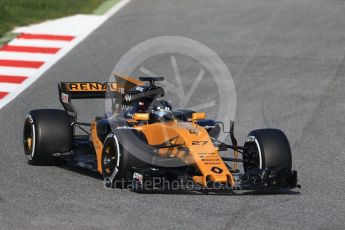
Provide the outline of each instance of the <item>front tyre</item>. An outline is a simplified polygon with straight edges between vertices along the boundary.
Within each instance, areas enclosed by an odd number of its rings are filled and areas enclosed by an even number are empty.
[[[68,116],[65,111],[53,109],[42,109],[40,110],[34,110],[29,113],[24,121],[23,138],[24,152],[28,159],[29,163],[37,165],[51,165],[55,163],[52,154],[59,153],[70,152],[72,145],[73,131],[71,125],[70,125]]]
[[[123,159],[127,153],[125,152],[123,148],[120,144],[117,137],[113,134],[109,134],[105,140],[103,146],[101,161],[102,167],[102,172],[104,179],[104,183],[107,188],[122,187],[118,182],[124,181],[125,174],[123,174],[124,168],[126,171],[126,163]]]
[[[108,135],[104,142],[102,152],[101,162],[102,168],[102,172],[104,179],[104,184],[106,188],[123,188],[127,186],[129,181],[130,183],[133,178],[130,178],[128,170],[134,167],[137,168],[144,168],[149,165],[142,160],[135,157],[139,155],[143,156],[146,155],[146,162],[150,162],[152,157],[150,153],[152,152],[150,147],[148,145],[147,140],[144,134],[140,132],[134,130],[128,129],[122,129],[116,130],[116,128],[113,132]],[[139,148],[142,152],[140,153],[136,152]],[[130,147],[132,146],[137,146],[137,148]]]
[[[246,150],[244,152],[243,156],[244,162],[243,166],[245,171],[256,168],[262,169],[281,170],[291,170],[292,165],[292,161],[290,145],[286,136],[281,130],[275,129],[259,129],[250,132],[247,137],[245,143]]]

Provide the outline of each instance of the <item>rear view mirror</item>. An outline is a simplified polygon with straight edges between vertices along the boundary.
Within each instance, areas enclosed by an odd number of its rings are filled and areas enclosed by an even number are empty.
[[[198,113],[193,113],[192,116],[192,120],[194,121],[198,120],[202,120],[206,118],[206,113],[204,112],[196,112]]]
[[[133,120],[140,121],[148,121],[149,119],[149,113],[135,113],[133,116]]]

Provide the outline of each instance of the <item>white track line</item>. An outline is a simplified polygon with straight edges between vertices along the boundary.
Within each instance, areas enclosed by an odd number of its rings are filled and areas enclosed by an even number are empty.
[[[52,43],[49,41],[39,42],[38,45],[36,39],[34,43],[31,39],[25,39],[28,41],[21,41],[22,39],[15,39],[9,43],[12,45],[35,46],[44,47],[44,44],[50,47],[62,47],[57,45],[62,45],[66,43],[68,44],[56,54],[54,55],[52,59],[41,66],[38,70],[34,69],[16,68],[0,67],[0,74],[9,75],[29,76],[29,78],[19,85],[15,92],[10,93],[7,96],[0,100],[0,109],[4,107],[8,103],[11,101],[29,86],[36,80],[46,71],[84,39],[113,15],[117,12],[123,7],[131,1],[129,0],[121,0],[111,9],[103,16],[92,16],[100,19],[95,22],[90,24],[86,27],[87,29],[82,31],[82,32],[78,30],[78,36],[70,42],[56,42]],[[32,30],[23,27],[15,30],[15,32],[29,33],[46,34],[44,31]],[[77,35],[73,33],[63,33],[58,31],[53,34]],[[65,30],[69,32],[68,28]]]
[[[29,68],[24,68],[8,67],[0,66],[0,75],[5,75],[22,76],[34,76],[38,71],[37,69]],[[2,100],[0,100],[0,105],[1,107]]]
[[[0,83],[0,92],[15,92],[18,88],[18,84],[10,83]]]
[[[7,44],[10,44],[8,45],[21,46],[42,47],[61,48],[65,47],[70,45],[70,41],[54,41],[50,40],[32,39],[26,39],[16,38]]]
[[[51,60],[54,56],[54,54],[46,54],[36,53],[18,52],[14,52],[0,51],[0,59],[16,60],[33,61],[43,61],[45,62]]]
[[[70,36],[75,36],[80,34],[87,30],[91,27],[98,21],[100,17],[105,17],[100,15],[85,15],[77,14],[79,15],[74,15],[62,18],[58,20],[52,20],[48,21],[49,25],[44,23],[33,25],[29,27],[21,27],[17,28],[14,32],[22,32],[36,34],[40,34],[44,30],[44,34],[65,35]]]

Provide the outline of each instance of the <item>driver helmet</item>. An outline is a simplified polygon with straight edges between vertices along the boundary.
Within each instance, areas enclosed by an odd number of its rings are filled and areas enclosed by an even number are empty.
[[[154,122],[170,121],[173,120],[174,116],[173,117],[172,107],[167,101],[163,100],[159,100],[154,102],[153,101],[152,108],[150,115],[150,120]]]

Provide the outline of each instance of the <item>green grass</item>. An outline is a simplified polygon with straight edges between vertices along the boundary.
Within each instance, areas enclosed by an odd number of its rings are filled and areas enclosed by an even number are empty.
[[[40,22],[44,20],[58,18],[79,13],[88,14],[92,13],[104,0],[0,0],[0,37],[4,35],[7,32],[12,30],[16,26],[22,26]]]
[[[93,11],[93,14],[98,15],[102,15],[109,9],[119,1],[120,0],[104,0],[102,4],[97,8]]]
[[[16,34],[12,33],[6,33],[2,36],[0,36],[0,47],[2,46],[9,41],[16,37]]]

